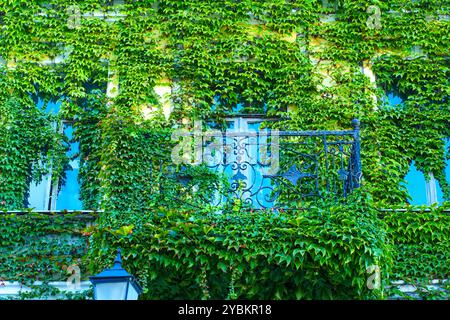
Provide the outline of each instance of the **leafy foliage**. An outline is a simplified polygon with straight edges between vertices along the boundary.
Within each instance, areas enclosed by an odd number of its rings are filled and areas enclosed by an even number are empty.
[[[104,106],[114,104],[115,108],[96,115],[95,123],[103,123],[100,127],[84,123],[80,131],[93,131],[89,146],[82,146],[83,163],[81,168],[82,196],[86,208],[107,208],[100,203],[107,186],[102,187],[100,160],[114,159],[105,144],[121,137],[111,135],[117,123],[100,119],[109,115],[122,118],[127,123],[139,123],[144,108],[162,108],[154,86],[170,82],[173,88],[170,99],[174,109],[169,120],[159,117],[151,120],[155,126],[172,127],[184,117],[219,120],[236,112],[236,104],[240,103],[245,113],[264,113],[271,117],[290,120],[278,122],[277,127],[287,129],[339,129],[348,127],[352,118],[359,118],[362,122],[362,145],[364,177],[376,201],[388,205],[405,203],[408,196],[400,184],[412,159],[423,172],[433,172],[448,199],[450,190],[443,174],[445,152],[442,138],[449,137],[448,75],[446,30],[449,22],[438,17],[447,11],[440,1],[426,3],[397,0],[382,2],[348,0],[342,1],[207,1],[125,1],[124,5],[112,7],[110,1],[80,1],[75,7],[71,1],[49,1],[44,5],[37,1],[1,1],[3,9],[0,54],[9,66],[2,73],[5,86],[1,96],[8,97],[12,91],[20,105],[30,105],[28,94],[38,92],[47,101],[53,96],[64,96],[63,118],[77,120],[90,109],[82,106],[92,93],[86,89],[86,83],[101,85],[117,76],[120,89],[115,96],[97,102]],[[381,94],[360,70],[361,65],[374,67],[378,87],[388,91],[396,87],[405,100],[403,109],[386,110]],[[20,209],[27,179],[23,174],[14,176],[14,182],[23,187],[8,196],[8,208]],[[366,22],[374,17],[367,9],[374,4],[379,7],[381,28],[373,28]],[[96,11],[111,15],[112,19],[99,19],[87,14]],[[27,150],[27,166],[36,158],[37,150]],[[43,64],[38,61],[64,58],[59,64]],[[325,22],[323,13],[335,13],[333,21]],[[47,165],[53,161],[48,156],[41,159]],[[419,54],[411,53],[411,48],[420,48]],[[125,205],[126,201],[120,200],[116,206]]]
[[[383,219],[388,226],[388,232],[390,237],[395,243],[395,262],[393,270],[392,277],[397,278],[419,279],[423,278],[444,279],[448,279],[450,275],[450,232],[448,225],[450,217],[448,213],[448,206],[432,207],[431,210],[424,208],[420,210],[410,208],[403,211],[391,211],[383,213]]]
[[[0,208],[18,209],[26,206],[26,195],[32,178],[38,182],[49,170],[49,161],[53,164],[54,179],[62,175],[63,170],[68,161],[64,153],[66,147],[61,135],[55,133],[51,123],[51,116],[46,115],[43,111],[39,110],[31,99],[24,103],[14,97],[10,97],[0,105],[0,179]]]
[[[144,286],[144,298],[155,299],[223,299],[228,298],[251,299],[331,299],[372,298],[382,296],[382,290],[369,290],[367,286],[368,277],[367,268],[372,265],[380,266],[382,280],[386,282],[391,263],[389,240],[371,202],[362,195],[354,194],[347,203],[322,205],[296,214],[281,212],[248,212],[237,205],[222,214],[189,211],[169,210],[162,207],[135,215],[127,226],[118,220],[114,223],[100,223],[96,229],[90,249],[91,267],[101,269],[117,247],[123,248],[125,266],[139,278]]]
[[[47,284],[51,281],[66,281],[75,271],[69,266],[76,266],[80,269],[79,280],[87,279],[86,264],[83,257],[87,251],[87,234],[84,230],[93,217],[88,217],[76,214],[64,214],[44,215],[30,212],[22,215],[2,213],[0,221],[0,241],[2,245],[0,249],[0,281],[16,281],[33,289],[21,298],[44,297],[53,295],[60,292]],[[41,281],[45,285],[34,286],[34,281]]]
[[[366,296],[362,278],[365,263],[383,255],[375,252],[376,248],[387,249],[388,245],[372,238],[380,229],[369,204],[325,205],[293,217],[285,213],[247,216],[241,211],[215,216],[207,209],[194,213],[180,201],[179,184],[175,178],[181,174],[192,178],[180,197],[202,208],[211,191],[209,185],[219,180],[201,167],[175,168],[171,175],[159,163],[169,161],[172,130],[180,127],[183,118],[221,120],[236,113],[236,105],[241,103],[246,114],[260,113],[281,120],[271,126],[288,130],[325,129],[330,130],[347,128],[354,117],[362,122],[362,164],[365,188],[380,208],[406,204],[408,195],[402,183],[412,160],[425,173],[432,172],[439,181],[446,198],[450,198],[450,187],[444,176],[445,152],[443,138],[450,136],[450,111],[448,101],[448,21],[438,17],[449,13],[444,1],[372,0],[313,1],[223,0],[206,1],[164,0],[125,1],[124,5],[113,8],[107,0],[55,1],[0,0],[0,64],[6,64],[0,68],[0,209],[11,210],[24,208],[31,179],[38,180],[51,169],[53,179],[64,178],[67,143],[54,126],[61,118],[74,121],[76,139],[80,142],[80,180],[84,209],[105,209],[100,218],[100,231],[93,238],[92,258],[101,264],[114,245],[129,247],[137,265],[130,265],[135,271],[148,264],[172,270],[154,277],[157,269],[146,269],[139,276],[146,285],[177,283],[172,292],[146,292],[148,297],[258,297],[248,285],[257,286],[264,297],[314,297],[313,291],[295,293],[293,283],[314,284],[320,297],[337,297],[330,285],[338,285],[344,298]],[[431,224],[433,215],[413,222],[415,233],[407,240],[401,230],[412,230],[407,222],[420,216],[409,212],[386,217],[399,253],[393,270],[396,277],[425,275],[448,276],[440,258],[448,258],[447,234],[441,228],[449,225],[445,217]],[[237,223],[240,219],[256,228],[247,232],[252,249],[243,250],[250,261],[228,251],[229,244],[207,238],[202,228],[214,224],[234,245],[246,239],[242,234],[250,225]],[[178,273],[171,251],[183,241],[176,236],[182,231],[193,237],[182,240],[200,245],[202,261],[190,256],[186,263],[194,263],[194,269],[184,264],[177,267],[186,273]],[[172,88],[169,100],[174,109],[167,120],[163,115],[163,105],[155,86],[168,82]],[[49,116],[35,106],[37,95],[46,102],[58,99],[64,103],[58,116]],[[351,255],[336,255],[329,238],[335,232],[342,237],[355,237],[337,247]],[[388,107],[385,102],[385,91],[398,91],[404,101],[402,106]],[[366,21],[374,16],[367,9],[376,4],[381,10],[381,28],[370,28]],[[269,255],[259,243],[265,232],[276,240],[269,244],[276,256]],[[120,90],[105,96],[107,81],[117,81]],[[355,283],[348,283],[349,274],[336,272],[338,266],[357,273]],[[305,250],[306,263],[298,268],[293,254]],[[277,280],[264,286],[255,284],[255,275]],[[121,236],[110,233],[132,224],[133,233]],[[361,72],[361,66],[371,67],[375,74],[374,80]],[[314,265],[320,269],[322,282],[313,282]],[[181,226],[192,227],[169,236],[165,232]],[[7,237],[16,230],[11,227],[2,239],[7,247],[11,245]],[[427,244],[418,243],[414,237],[422,232]],[[154,247],[145,247],[135,235],[139,235]],[[104,13],[108,19],[98,19],[91,12]],[[144,111],[155,110],[153,118],[144,117]],[[358,241],[362,241],[369,252],[363,253]],[[196,194],[191,192],[193,186],[200,186]],[[13,222],[2,217],[2,225]],[[23,275],[35,275],[34,271],[24,271]],[[33,233],[34,227],[28,227],[23,230]],[[305,222],[296,227],[297,218]],[[155,249],[166,250],[159,256]],[[412,253],[420,249],[421,257]],[[94,84],[99,90],[87,89]],[[153,238],[149,234],[165,236]]]

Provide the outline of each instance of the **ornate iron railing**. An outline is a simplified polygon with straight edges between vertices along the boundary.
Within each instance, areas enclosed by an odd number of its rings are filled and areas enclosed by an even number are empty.
[[[217,132],[204,136],[202,140],[202,160],[208,168],[217,173],[224,174],[229,179],[229,187],[222,193],[217,192],[213,198],[204,200],[215,205],[220,205],[234,198],[240,199],[255,209],[278,208],[289,208],[302,207],[302,203],[313,201],[319,198],[328,197],[346,197],[351,190],[360,186],[361,177],[360,142],[360,132],[359,121],[355,119],[353,123],[353,130],[329,131],[286,131],[264,130],[249,132]]]

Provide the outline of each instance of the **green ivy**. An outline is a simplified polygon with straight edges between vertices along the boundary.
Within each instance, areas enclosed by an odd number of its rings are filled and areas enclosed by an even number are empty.
[[[390,243],[381,220],[377,219],[377,212],[368,198],[360,193],[351,196],[347,202],[329,204],[325,203],[297,214],[278,212],[251,212],[235,207],[220,214],[204,212],[169,210],[161,207],[134,215],[132,220],[100,223],[93,234],[89,257],[94,272],[104,267],[116,248],[122,248],[125,267],[137,276],[144,285],[144,299],[224,299],[228,298],[249,299],[354,299],[383,297],[383,286],[375,290],[368,289],[368,266],[375,265],[379,267],[383,284],[387,283],[391,266]]]
[[[77,266],[80,271],[80,280],[87,280],[87,263],[84,257],[87,251],[88,239],[89,232],[86,225],[96,218],[77,214],[54,214],[46,215],[29,212],[24,214],[0,214],[0,241],[2,245],[0,249],[0,281],[18,282],[33,289],[29,292],[24,293],[18,298],[42,298],[62,293],[48,283],[52,281],[67,281],[74,272],[69,266]],[[34,285],[34,281],[41,281],[43,285]]]
[[[383,213],[383,219],[388,226],[389,237],[394,241],[396,247],[395,254],[395,262],[393,270],[392,277],[396,278],[419,279],[423,278],[434,279],[445,279],[449,278],[450,267],[450,231],[448,227],[450,220],[449,210],[448,206],[432,207],[431,210],[423,207],[420,211],[412,207],[402,211],[391,211]]]
[[[445,159],[449,156],[442,139],[450,136],[448,41],[448,21],[439,17],[449,13],[445,1],[375,0],[340,0],[325,6],[322,0],[300,1],[215,0],[211,1],[163,0],[128,1],[114,9],[107,0],[55,1],[0,0],[0,61],[7,65],[0,68],[0,209],[21,210],[25,206],[31,180],[37,181],[51,170],[53,179],[64,179],[64,172],[69,160],[66,155],[68,145],[56,127],[61,119],[73,120],[75,129],[75,139],[80,142],[80,172],[81,196],[85,209],[104,209],[99,222],[113,226],[137,223],[139,233],[156,232],[139,219],[153,219],[159,205],[167,209],[171,218],[158,223],[173,224],[179,212],[191,212],[193,208],[182,204],[186,200],[201,208],[207,205],[201,200],[211,194],[210,184],[221,180],[202,167],[177,168],[172,176],[163,175],[160,163],[170,164],[171,132],[180,127],[182,118],[220,120],[235,113],[235,104],[242,104],[244,113],[261,113],[280,120],[272,126],[285,130],[348,129],[353,118],[361,119],[363,184],[379,208],[407,204],[408,196],[402,183],[412,160],[423,173],[432,172],[438,180],[446,198],[450,198],[450,186],[444,175]],[[399,277],[412,276],[422,268],[431,275],[444,276],[445,265],[430,269],[425,260],[445,256],[446,248],[445,235],[424,245],[422,258],[397,260],[394,275]],[[152,120],[144,120],[142,106],[160,107],[154,86],[167,80],[174,85],[170,99],[175,109],[167,121],[160,111]],[[163,281],[183,281],[197,289],[186,294],[225,297],[227,289],[222,285],[206,290],[205,282],[219,272],[212,267],[190,278],[173,279],[169,273]],[[336,291],[325,289],[335,279],[343,289],[345,298],[363,294],[362,275],[350,285],[336,273],[336,279],[325,273],[318,295],[335,297]],[[254,297],[247,284],[239,282],[239,273],[227,270],[225,278],[230,297]],[[313,230],[311,223],[317,219],[341,230],[341,226],[322,213],[330,204],[305,214],[305,233]],[[36,106],[37,95],[45,102],[62,100],[62,107],[58,116],[48,115]],[[385,91],[398,91],[404,102],[402,106],[389,108],[383,99]],[[118,75],[119,91],[114,98],[105,96],[106,83],[112,74]],[[313,297],[311,292],[297,293],[275,289],[269,285],[271,297]],[[380,9],[380,28],[371,28],[367,22],[376,16],[367,9],[374,4]],[[257,266],[278,280],[283,278],[267,259]],[[282,229],[281,235],[288,238],[286,223],[296,218],[288,217],[284,220],[272,217],[270,221]],[[270,220],[250,215],[239,217],[261,228]],[[396,245],[405,252],[414,252],[420,244],[413,242],[400,242]],[[191,184],[181,190],[174,179],[181,174],[191,177]],[[361,72],[361,65],[371,66],[375,74],[375,84]],[[374,241],[365,225],[355,231],[359,238]],[[103,249],[96,243],[104,238],[94,238],[97,258],[107,254],[111,244]],[[336,264],[321,262],[325,270],[333,270],[348,257],[337,257]],[[103,19],[89,15],[94,11],[109,14],[114,10],[120,15]],[[286,269],[291,281],[300,281],[292,262]],[[183,295],[179,292],[145,293],[150,297]],[[393,216],[392,223],[402,224],[410,218],[405,215]],[[207,256],[215,259],[226,252],[220,245],[216,255],[209,251]],[[140,275],[145,283],[155,281],[150,273]],[[325,13],[334,13],[334,21],[322,22]],[[299,237],[316,244],[324,240],[313,234],[311,239]],[[362,205],[353,209],[360,213],[373,211]],[[196,196],[187,191],[195,185],[199,186]],[[152,258],[156,259],[155,251],[141,249]],[[195,216],[199,228],[206,218]],[[335,209],[345,215],[347,206]],[[363,270],[358,262],[353,261],[353,267]],[[228,230],[222,221],[217,221],[223,230]],[[95,85],[99,90],[89,90],[89,85]],[[258,250],[256,234],[252,240]],[[172,262],[152,260],[154,264]],[[48,63],[63,58],[60,63]],[[270,226],[274,236],[279,234]],[[331,229],[320,235],[326,237]]]

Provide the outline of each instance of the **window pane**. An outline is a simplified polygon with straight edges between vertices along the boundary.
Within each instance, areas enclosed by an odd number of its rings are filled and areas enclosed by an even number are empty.
[[[46,175],[39,184],[34,181],[30,182],[29,196],[27,200],[28,204],[28,208],[33,208],[36,210],[49,210],[50,206],[49,201],[50,201],[51,179],[51,175]],[[46,103],[42,98],[38,98],[37,103],[37,107],[43,110],[48,113],[58,113],[61,105],[61,102],[50,101]]]
[[[70,157],[75,155],[75,154],[79,152],[79,142],[70,142],[70,150],[68,151],[67,155]],[[64,124],[64,134],[69,140],[70,141],[73,139],[73,132],[74,132],[73,128],[71,124]]]
[[[247,125],[248,129],[248,130],[253,131],[258,131],[260,127],[261,123],[261,121],[254,122],[250,122],[250,120]]]
[[[242,111],[244,107],[242,103],[239,103],[235,105],[232,109],[232,110],[234,113],[238,113]]]
[[[269,132],[265,129],[260,131],[261,120],[257,119],[239,118],[235,118],[226,120],[228,132],[241,132],[240,136],[231,135],[226,138],[226,146],[224,146],[225,160],[221,165],[209,165],[209,167],[219,173],[223,173],[228,176],[232,191],[231,190],[229,196],[234,197],[239,197],[246,202],[250,204],[255,208],[272,207],[274,202],[270,199],[272,188],[270,177],[265,177],[269,170],[269,166],[265,164],[267,158],[262,155],[271,156],[269,136],[261,135],[262,132]],[[214,200],[217,204],[224,201],[217,197]],[[255,135],[256,131],[261,134]],[[241,189],[237,190],[239,184]]]
[[[40,98],[38,98],[37,106],[41,109],[48,113],[50,113],[57,114],[59,111],[61,106],[61,102],[59,101],[50,101],[45,104],[44,100],[43,100]]]
[[[383,103],[386,108],[389,109],[394,109],[401,108],[403,104],[403,100],[400,96],[397,90],[394,89],[394,90],[387,92],[386,93],[382,98]]]
[[[96,284],[95,289],[96,300],[125,300],[125,296],[127,287],[127,283],[125,280],[124,282],[110,283],[100,283]]]
[[[70,162],[70,167],[72,168],[66,171],[66,179],[64,184],[58,194],[56,204],[56,210],[82,210],[82,203],[79,198],[80,194],[80,185],[78,181],[79,165],[79,157],[78,157],[71,161]],[[79,142],[70,142],[70,148],[67,153],[67,156],[71,158],[76,155],[79,151]],[[71,141],[73,137],[73,128],[71,124],[66,123],[64,126],[64,133],[67,138]]]
[[[270,168],[269,162],[267,162],[267,157],[272,157],[271,148],[269,130],[260,128],[262,121],[260,120],[246,119],[246,129],[250,132],[257,132],[259,133],[254,144],[250,143],[249,147],[249,161],[255,170],[251,170],[248,177],[252,185],[251,192],[252,203],[255,208],[271,208],[274,204],[271,194],[273,189],[271,178],[264,177],[269,174]]]
[[[235,122],[236,121],[228,121],[226,122],[227,128],[227,130],[234,130],[236,129]]]
[[[36,210],[49,210],[49,204],[50,182],[50,177],[46,175],[38,185],[33,181],[30,185],[28,201],[28,208],[33,208]]]
[[[389,103],[392,107],[394,107],[398,105],[402,104],[403,100],[397,95],[396,94],[391,92],[387,96]]]
[[[406,182],[406,186],[409,194],[411,198],[410,204],[415,205],[427,205],[426,190],[426,182],[423,173],[417,170],[413,162],[410,167],[410,171],[408,173],[405,178]]]
[[[72,210],[82,210],[82,203],[79,198],[80,192],[80,186],[78,180],[77,181],[79,171],[78,169],[74,169],[66,171],[66,179],[65,184],[61,188],[60,192],[58,194],[56,205],[56,210],[65,210],[63,209]]]

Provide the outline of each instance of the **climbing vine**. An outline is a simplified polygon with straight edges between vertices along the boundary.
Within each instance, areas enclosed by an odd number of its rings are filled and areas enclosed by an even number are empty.
[[[0,0],[0,208],[4,210],[20,210],[27,206],[30,181],[37,181],[51,172],[53,181],[63,181],[69,160],[66,154],[69,144],[59,128],[62,119],[73,122],[76,141],[80,142],[80,167],[81,198],[85,209],[103,209],[102,219],[119,227],[159,205],[184,211],[186,196],[195,205],[204,207],[201,198],[185,192],[181,199],[173,181],[185,176],[190,179],[184,191],[196,186],[198,195],[208,195],[208,185],[221,179],[201,167],[177,167],[172,175],[164,176],[160,163],[169,163],[173,142],[170,138],[172,131],[194,120],[220,120],[239,113],[264,115],[278,121],[265,124],[283,130],[348,129],[353,118],[361,119],[363,184],[378,208],[408,204],[408,194],[402,183],[412,161],[424,173],[433,172],[447,200],[450,196],[450,187],[444,171],[449,152],[443,139],[450,137],[449,76],[448,5],[445,1],[375,0],[333,0],[287,1],[218,0],[208,1],[166,0],[117,1],[71,0],[28,1],[24,0]],[[36,104],[40,98],[44,102],[61,101],[61,111],[56,115],[49,114]],[[404,100],[401,105],[391,106],[386,103],[386,92],[395,92]],[[171,87],[164,98],[161,88]],[[232,297],[239,290],[233,286]]]
[[[30,211],[23,214],[7,214],[2,212],[0,218],[0,240],[2,245],[0,251],[0,286],[4,286],[6,281],[11,282],[19,282],[22,286],[30,288],[29,292],[23,289],[20,298],[43,298],[60,295],[64,298],[64,292],[69,291],[71,287],[80,287],[80,282],[87,279],[87,262],[84,257],[87,251],[87,234],[85,230],[90,222],[94,221],[95,216],[76,214],[56,214],[42,215]],[[52,281],[58,281],[64,284],[62,292],[48,283]],[[34,282],[42,282],[38,285]]]
[[[143,281],[145,299],[344,299],[384,298],[384,286],[388,281],[392,260],[390,242],[382,220],[377,219],[377,212],[366,194],[358,192],[342,203],[325,203],[294,215],[288,212],[274,213],[270,211],[253,212],[243,211],[238,203],[221,214],[212,213],[207,211],[175,210],[159,207],[134,217],[118,228],[118,224],[102,223],[94,230],[93,243],[90,247],[91,267],[98,271],[104,267],[105,258],[118,246],[128,253],[123,257],[127,268],[136,274]],[[378,283],[367,280],[375,272],[369,267],[377,267],[380,271]]]

